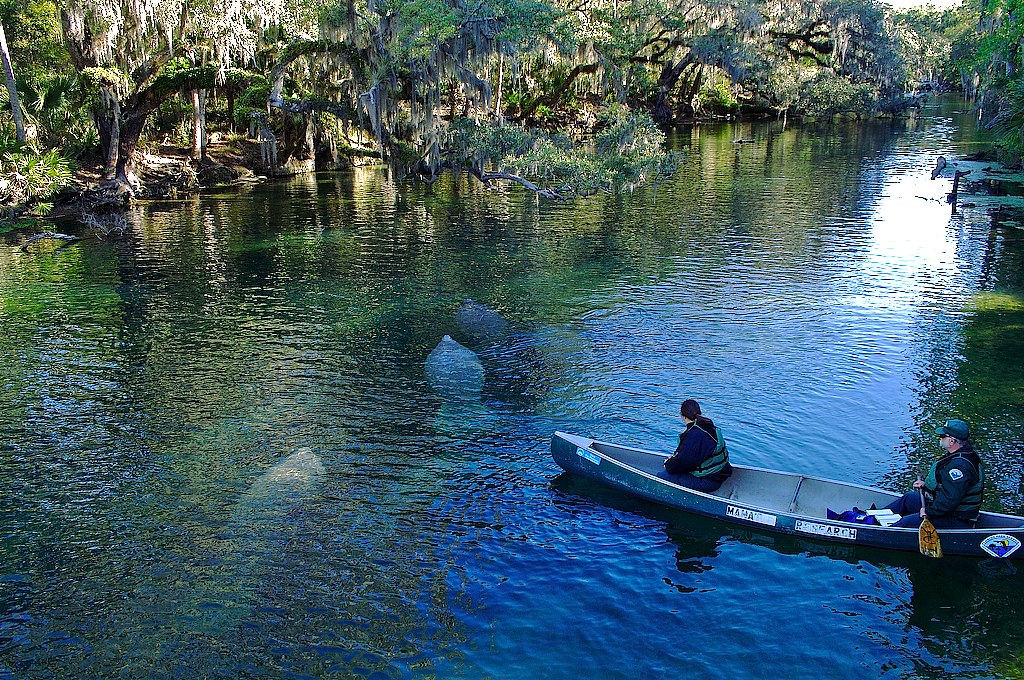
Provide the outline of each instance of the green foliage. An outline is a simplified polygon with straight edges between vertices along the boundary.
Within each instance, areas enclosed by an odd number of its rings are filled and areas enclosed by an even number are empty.
[[[767,81],[760,89],[758,95],[768,102],[771,108],[781,111],[789,109],[797,105],[804,85],[815,78],[818,71],[812,66],[794,63],[776,68],[768,74]]]
[[[540,103],[535,110],[533,116],[537,121],[543,124],[552,122],[555,116],[553,110],[548,106]]]
[[[231,68],[226,71],[224,75],[224,86],[234,90],[241,91],[248,87],[256,80],[261,79],[266,80],[266,78],[252,71],[238,68]]]
[[[543,134],[514,125],[494,126],[463,119],[453,124],[447,152],[453,158],[458,158],[461,165],[483,173],[487,167],[496,167],[503,173],[525,178],[542,188],[553,191],[564,197],[584,196],[599,192],[620,193],[670,175],[678,168],[680,156],[663,150],[664,135],[647,114],[635,112],[622,105],[612,105],[599,113],[600,130],[590,145],[584,146],[565,136]]]
[[[6,204],[39,203],[49,198],[69,184],[72,176],[70,162],[54,150],[40,152],[33,148],[27,146],[19,148],[8,148],[0,154],[0,203]]]
[[[494,15],[503,17],[503,21],[499,24],[495,39],[527,49],[535,45],[539,37],[549,35],[563,15],[552,3],[535,0],[491,0]]]
[[[96,138],[95,129],[84,107],[83,94],[78,79],[73,75],[58,75],[49,77],[41,77],[32,81],[19,80],[18,87],[24,116],[26,124],[33,127],[38,142],[42,147],[63,148],[66,155],[75,156],[91,149],[91,144]],[[6,89],[0,89],[0,104],[5,110],[10,106]]]
[[[125,92],[130,88],[132,81],[128,75],[113,67],[90,67],[82,70],[79,74],[79,82],[86,93],[90,95],[95,95],[104,87],[120,93]]]
[[[630,64],[625,70],[624,77],[628,87],[626,94],[628,100],[639,102],[652,100],[657,93],[659,85],[656,73],[646,64]]]
[[[960,79],[967,96],[976,98],[987,115],[994,116],[989,122],[999,133],[998,150],[1000,157],[1010,163],[1018,162],[1024,155],[1024,83],[1019,75],[1024,69],[1024,52],[1020,49],[1024,42],[1024,3],[1020,0],[988,0],[978,5],[969,2],[956,16],[958,21],[947,29],[952,44],[950,60],[951,68]]]
[[[779,110],[790,108],[818,115],[898,109],[901,99],[888,96],[879,103],[878,92],[902,91],[902,54],[918,51],[917,71],[935,67],[937,57],[920,49],[956,22],[951,16],[909,11],[897,24],[905,37],[899,55],[887,16],[874,0],[810,0],[767,8],[754,0],[710,4],[676,0],[618,0],[614,2],[568,3],[563,0],[372,0],[292,2],[271,6],[203,1],[179,18],[170,5],[150,17],[136,5],[107,0],[78,1],[74,8],[96,41],[69,33],[66,37],[79,56],[103,42],[94,65],[79,73],[77,94],[53,73],[25,82],[26,108],[46,132],[45,143],[57,146],[93,138],[83,132],[87,108],[108,112],[113,92],[124,106],[147,106],[146,114],[163,101],[144,133],[156,139],[172,134],[185,141],[190,103],[170,96],[187,88],[219,86],[206,111],[211,128],[226,121],[225,95],[235,95],[234,122],[243,128],[258,117],[287,135],[282,110],[330,111],[345,123],[334,135],[341,145],[375,139],[385,160],[432,176],[451,163],[496,163],[576,195],[625,189],[664,175],[676,160],[663,152],[660,131],[636,110],[646,105],[663,121],[691,113],[722,113],[738,109],[737,92]],[[549,129],[597,130],[588,153],[563,135],[515,132],[516,126],[464,125],[459,115],[487,120],[500,73],[505,114]],[[58,25],[50,0],[0,0],[9,7],[37,7],[31,20],[27,9],[7,10],[41,36]],[[270,81],[284,75],[284,102],[310,106],[269,108]],[[603,112],[594,128],[593,102],[626,102]],[[120,24],[105,26],[103,16],[124,16]],[[154,78],[147,68],[167,60]],[[216,66],[196,66],[202,59],[218,59]],[[1006,6],[1024,0],[991,0]]]
[[[999,136],[998,145],[1012,157],[1019,158],[1024,155],[1024,78],[1017,78],[1006,81],[1002,87],[1003,91],[1003,111],[996,121],[993,126]]]
[[[6,0],[0,3],[0,19],[3,23],[9,48],[17,77],[29,82],[73,73],[62,42],[60,22],[55,4],[49,0]]]
[[[899,52],[908,68],[908,75],[913,83],[937,84],[941,87],[948,87],[958,82],[960,78],[951,74],[952,45],[960,24],[956,13],[950,10],[941,11],[931,7],[909,9],[892,13],[893,32],[899,45]]]
[[[612,191],[617,192],[633,189],[637,186],[649,182],[654,182],[675,172],[681,159],[680,155],[664,151],[665,135],[646,113],[637,113],[622,105],[615,105],[602,110],[598,117],[601,128],[595,141],[598,156],[602,161],[603,167],[610,171],[609,183]]]
[[[719,81],[712,84],[703,86],[700,91],[700,98],[702,106],[705,110],[721,113],[722,112],[735,111],[738,107],[738,101],[734,95],[730,86],[724,82]]]
[[[163,95],[185,89],[192,90],[199,88],[212,88],[216,86],[217,68],[213,65],[196,65],[182,57],[177,57],[165,63],[151,85],[152,90]]]
[[[814,79],[804,84],[800,96],[800,109],[810,115],[825,117],[841,113],[851,113],[857,115],[873,111],[876,107],[877,94],[874,88],[867,84],[853,84],[846,78],[823,71]]]
[[[234,114],[234,123],[243,128],[248,126],[254,115],[261,116],[266,116],[266,106],[272,87],[268,79],[264,76],[253,74],[250,84],[237,99]]]
[[[452,39],[460,28],[460,19],[451,3],[444,0],[405,0],[395,6],[397,29],[395,38],[399,47],[395,55],[404,61],[409,60],[424,59],[430,57],[436,45]]]
[[[180,97],[170,97],[163,101],[154,113],[149,123],[153,132],[164,137],[168,142],[183,146],[190,144],[190,136],[192,132],[190,125],[192,121],[192,102]]]

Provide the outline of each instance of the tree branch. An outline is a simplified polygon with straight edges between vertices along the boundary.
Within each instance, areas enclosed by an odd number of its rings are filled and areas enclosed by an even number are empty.
[[[506,180],[516,182],[541,196],[561,200],[565,200],[569,198],[551,189],[543,189],[537,185],[522,177],[508,172],[484,172],[470,167],[469,171],[487,186],[494,180]]]

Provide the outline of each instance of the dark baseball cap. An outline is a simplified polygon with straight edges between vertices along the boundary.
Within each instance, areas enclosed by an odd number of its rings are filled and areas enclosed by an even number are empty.
[[[939,435],[948,435],[958,440],[964,441],[968,439],[970,434],[969,426],[965,421],[956,419],[946,420],[945,425],[935,428],[935,433]]]

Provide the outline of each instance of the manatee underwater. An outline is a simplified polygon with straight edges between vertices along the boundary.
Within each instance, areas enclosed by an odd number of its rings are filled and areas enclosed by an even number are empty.
[[[495,344],[504,340],[509,332],[509,322],[497,312],[486,305],[467,298],[461,304],[456,313],[456,322],[461,332],[475,343],[488,343]]]
[[[255,479],[233,508],[222,535],[224,550],[215,564],[189,586],[192,592],[182,603],[185,607],[184,616],[193,622],[195,632],[216,636],[221,636],[241,624],[254,608],[270,561],[278,558],[287,547],[297,522],[301,522],[303,505],[319,495],[325,470],[320,458],[309,447],[302,447],[277,462]]]
[[[446,335],[431,352],[425,361],[425,372],[430,389],[442,398],[442,402],[433,422],[434,430],[453,436],[464,436],[467,432],[492,426],[488,409],[481,400],[484,378],[484,370],[478,355]]]
[[[445,335],[429,354],[425,362],[425,372],[428,384],[433,391],[443,398],[458,401],[479,401],[484,382],[484,369],[476,353],[454,340],[449,335]]]

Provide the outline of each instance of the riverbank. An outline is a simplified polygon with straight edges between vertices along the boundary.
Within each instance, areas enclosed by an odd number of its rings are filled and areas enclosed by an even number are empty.
[[[28,226],[32,221],[83,216],[90,213],[121,209],[133,200],[176,198],[210,189],[264,182],[268,179],[314,171],[316,166],[312,160],[291,163],[275,172],[267,173],[258,143],[240,136],[224,137],[215,135],[208,147],[205,160],[199,161],[192,158],[192,148],[167,144],[151,146],[138,152],[135,171],[140,185],[133,196],[113,188],[103,180],[101,158],[86,159],[76,170],[69,185],[51,199],[52,209],[46,214],[34,212],[31,205],[12,208],[6,223],[0,222],[0,232]],[[935,173],[934,180],[956,180],[946,197],[954,209],[981,208],[989,211],[996,221],[1016,226],[1024,223],[1024,173],[1021,168],[1002,163],[990,152],[980,152],[963,158],[949,158],[943,169]],[[340,166],[380,162],[377,158],[346,156],[334,164]],[[756,140],[739,140],[753,144]]]
[[[242,139],[227,140],[208,144],[206,158],[202,160],[193,159],[191,148],[163,144],[152,151],[140,151],[137,157],[136,174],[141,185],[136,192],[136,198],[172,198],[219,186],[265,181],[267,177],[257,172],[259,151],[255,144]],[[86,160],[74,173],[71,184],[55,197],[53,214],[57,216],[95,207],[112,207],[120,198],[111,201],[110,196],[100,196],[104,185],[102,159],[95,158]]]

